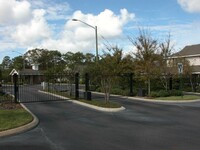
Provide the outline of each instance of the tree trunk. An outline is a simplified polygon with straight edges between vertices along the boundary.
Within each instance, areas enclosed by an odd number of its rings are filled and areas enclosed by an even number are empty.
[[[148,96],[150,96],[151,89],[151,85],[150,78],[148,80]]]
[[[102,77],[101,82],[101,84],[103,91],[105,95],[105,102],[108,103],[109,101],[110,96],[111,84],[111,79],[107,78],[103,79]]]
[[[194,91],[194,86],[191,75],[189,78],[190,78],[190,82],[192,90],[193,93]]]

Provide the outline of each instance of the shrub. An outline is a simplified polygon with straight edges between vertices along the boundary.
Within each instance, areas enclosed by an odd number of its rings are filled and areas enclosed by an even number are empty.
[[[159,96],[158,92],[152,91],[150,95],[152,97],[159,97]]]
[[[200,86],[196,86],[196,92],[200,92]]]
[[[158,93],[158,96],[161,97],[166,97],[170,96],[170,93],[169,92],[164,90],[160,90]]]
[[[115,88],[111,89],[111,94],[114,94],[126,96],[129,95],[129,91],[127,90],[123,90],[118,88]]]
[[[170,93],[171,96],[182,96],[183,94],[183,92],[179,90],[171,90]]]
[[[179,90],[173,90],[169,91],[161,90],[159,91],[155,92],[157,91],[152,91],[151,93],[151,97],[161,97],[176,96],[182,96],[183,94],[183,92]]]
[[[183,90],[187,92],[192,92],[192,87],[191,86],[187,86],[186,88],[185,86]]]
[[[159,90],[161,91],[152,91],[150,96],[153,97],[165,97],[170,96],[170,93],[169,92],[164,90]]]

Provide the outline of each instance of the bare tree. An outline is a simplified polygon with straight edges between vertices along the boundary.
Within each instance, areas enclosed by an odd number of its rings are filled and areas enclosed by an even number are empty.
[[[160,61],[160,74],[161,72],[160,77],[161,81],[165,89],[168,90],[168,84],[169,76],[171,75],[169,70],[168,57],[171,56],[172,51],[174,50],[174,46],[171,41],[171,36],[169,33],[168,35],[164,42],[162,42],[159,46],[161,58]]]

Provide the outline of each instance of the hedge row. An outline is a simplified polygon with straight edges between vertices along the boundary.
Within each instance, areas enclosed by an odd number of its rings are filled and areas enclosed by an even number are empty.
[[[183,94],[183,92],[179,90],[172,90],[168,91],[164,90],[160,90],[160,91],[155,92],[157,91],[152,91],[151,93],[151,97],[161,97],[176,96],[182,96]]]

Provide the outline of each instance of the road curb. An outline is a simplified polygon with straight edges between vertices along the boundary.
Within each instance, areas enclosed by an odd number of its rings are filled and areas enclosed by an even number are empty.
[[[39,121],[37,117],[24,105],[22,104],[20,105],[28,112],[32,115],[33,119],[33,121],[23,126],[8,130],[0,132],[0,137],[2,137],[14,135],[25,132],[34,128],[38,125]]]
[[[152,102],[167,103],[189,103],[196,102],[200,102],[200,99],[194,100],[177,100],[179,101],[175,100],[161,100],[149,99],[134,97],[127,97],[128,99],[140,101],[148,102]]]
[[[40,91],[39,92],[52,95],[58,97],[59,98],[66,99],[66,100],[79,105],[87,107],[93,109],[100,111],[107,112],[118,112],[126,109],[124,108],[126,107],[121,106],[120,108],[107,108],[96,106],[82,102],[81,102],[77,100],[72,100],[66,97],[51,93],[43,91],[38,90]]]
[[[126,107],[121,106],[120,108],[107,108],[96,106],[82,102],[74,100],[72,102],[76,104],[78,104],[86,107],[100,111],[107,112],[118,112],[126,109],[124,108]]]
[[[189,103],[196,102],[200,102],[200,99],[192,100],[160,100],[150,99],[139,97],[134,97],[119,95],[111,94],[110,96],[116,97],[120,97],[129,99],[134,100],[148,102],[152,102],[167,103]],[[200,93],[184,92],[187,94],[200,95]],[[103,95],[103,93],[97,92],[91,92],[93,93]]]

